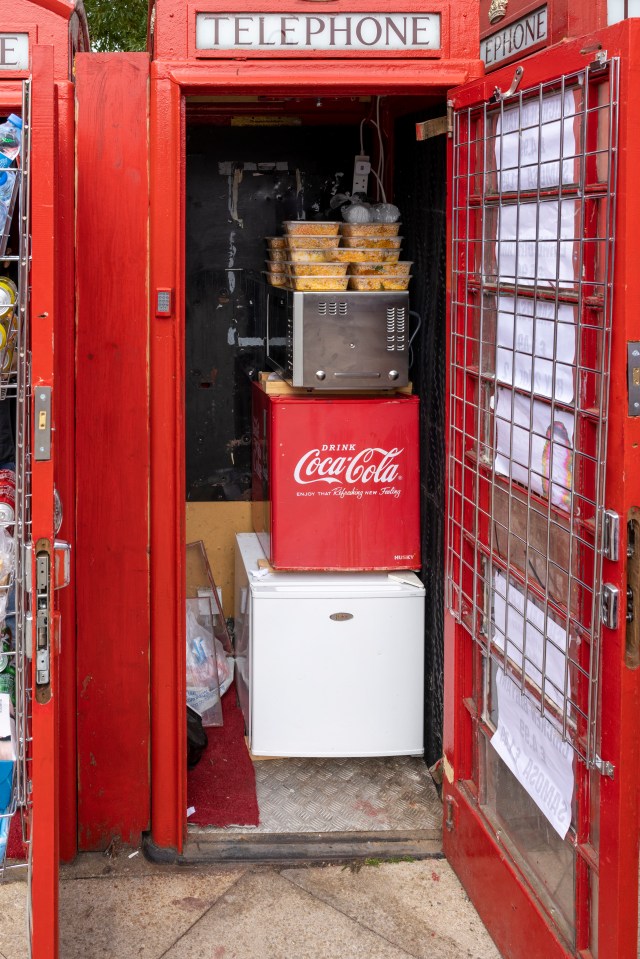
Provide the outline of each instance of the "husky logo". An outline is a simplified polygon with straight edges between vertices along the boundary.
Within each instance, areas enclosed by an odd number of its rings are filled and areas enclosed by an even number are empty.
[[[489,10],[488,17],[491,24],[494,24],[506,16],[508,4],[508,0],[492,0]]]

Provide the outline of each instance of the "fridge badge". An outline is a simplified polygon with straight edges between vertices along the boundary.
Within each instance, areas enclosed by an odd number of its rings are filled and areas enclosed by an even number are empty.
[[[492,0],[489,10],[488,17],[490,23],[493,24],[504,18],[507,14],[508,0]]]
[[[388,495],[399,498],[401,494],[401,489],[392,485],[395,480],[403,480],[399,474],[400,466],[399,458],[404,450],[396,447],[389,450],[376,447],[369,447],[357,450],[356,444],[325,444],[320,447],[308,450],[299,459],[294,469],[294,479],[297,484],[304,486],[324,484],[332,488],[330,492],[326,490],[325,495],[335,495],[339,496]]]

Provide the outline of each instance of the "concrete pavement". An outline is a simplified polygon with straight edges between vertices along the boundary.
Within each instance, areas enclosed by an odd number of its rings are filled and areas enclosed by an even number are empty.
[[[145,862],[141,853],[129,859],[129,850],[122,850],[114,861],[100,855],[82,855],[73,865],[62,869],[60,893],[61,959],[347,959],[501,959],[497,951],[452,870],[444,859],[348,866],[297,868],[224,866],[203,868],[161,867]],[[25,882],[15,881],[0,885],[0,959],[27,959],[25,932]]]

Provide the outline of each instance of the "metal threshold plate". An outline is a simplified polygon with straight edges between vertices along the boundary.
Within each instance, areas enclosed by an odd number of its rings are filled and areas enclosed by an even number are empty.
[[[254,761],[260,817],[259,827],[234,826],[225,828],[189,826],[184,855],[170,859],[175,862],[249,861],[266,862],[337,861],[378,856],[383,858],[400,857],[422,858],[441,855],[442,806],[432,779],[422,759],[409,757],[355,759],[281,759]],[[164,851],[147,846],[147,854],[153,859],[167,861]]]

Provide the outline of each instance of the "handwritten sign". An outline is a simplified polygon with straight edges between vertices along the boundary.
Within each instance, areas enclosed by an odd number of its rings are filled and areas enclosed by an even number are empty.
[[[534,298],[500,296],[498,300],[498,321],[496,371],[498,381],[549,399],[553,398],[568,405],[574,401],[574,368],[576,345],[576,327],[573,306]]]
[[[554,409],[547,402],[535,400],[500,386],[497,391],[496,416],[496,446],[495,467],[496,473],[508,477],[537,493],[546,497],[550,495],[553,504],[565,510],[570,508],[573,472],[574,414],[560,409]]]
[[[550,616],[528,599],[525,603],[524,593],[500,571],[494,574],[493,615],[494,634],[493,643],[504,653],[506,643],[506,654],[518,668],[523,669],[525,677],[542,690],[544,673],[544,694],[561,709],[569,692],[569,679],[567,667],[567,635],[564,628],[552,620]]]
[[[525,100],[504,110],[497,118],[495,154],[500,188],[503,192],[545,189],[576,183],[579,176],[578,158],[576,154],[576,128],[582,120],[578,110],[578,102],[582,96],[582,89],[576,88],[563,93]]]
[[[538,203],[525,203],[506,205],[499,208],[498,241],[496,246],[497,272],[503,282],[509,282],[550,287],[557,284],[574,288],[578,264],[578,253],[576,232],[579,228],[577,204],[575,200],[552,201]]]
[[[501,670],[497,673],[498,725],[490,743],[563,840],[570,826],[574,784],[573,751],[569,743],[563,742],[562,737],[550,721],[539,713],[534,704],[525,697],[513,680]]]
[[[230,51],[272,50],[295,52],[321,51],[328,52],[361,51],[413,51],[438,50],[440,46],[440,15],[435,13],[402,13],[382,14],[378,13],[304,14],[231,13],[223,14],[201,12],[196,15],[196,48],[200,51]]]

